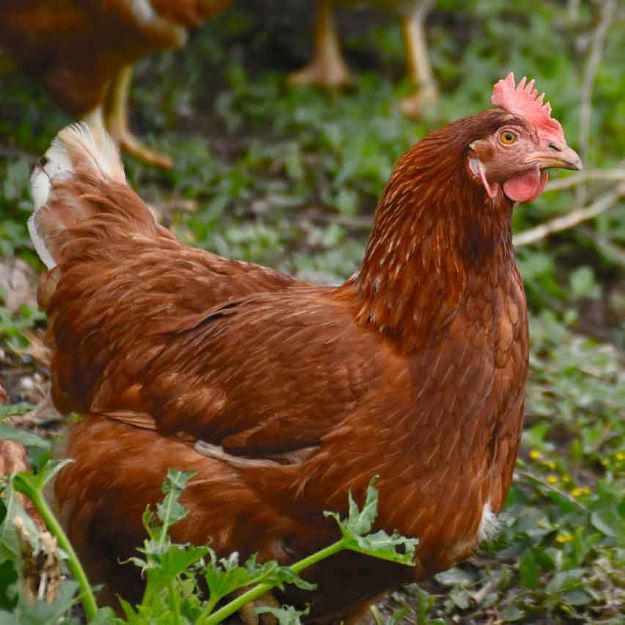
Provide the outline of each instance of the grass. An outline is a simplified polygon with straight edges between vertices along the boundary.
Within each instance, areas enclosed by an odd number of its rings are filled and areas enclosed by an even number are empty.
[[[164,173],[127,160],[129,179],[183,240],[225,255],[265,263],[318,282],[335,283],[355,271],[361,258],[374,206],[397,156],[431,128],[485,107],[492,83],[511,69],[534,76],[548,95],[573,147],[579,148],[580,91],[597,12],[595,3],[581,3],[580,16],[573,20],[563,2],[535,0],[515,7],[501,0],[440,1],[429,28],[433,62],[443,96],[440,106],[416,123],[404,119],[393,102],[410,91],[402,76],[402,49],[396,24],[382,12],[346,12],[340,17],[347,54],[358,78],[349,93],[326,95],[313,89],[288,90],[284,83],[285,73],[306,61],[308,32],[300,29],[303,4],[287,9],[272,0],[260,19],[256,2],[207,24],[183,51],[151,57],[138,66],[133,125],[153,144],[171,154],[177,167]],[[423,585],[398,592],[380,607],[379,618],[428,625],[444,623],[621,624],[625,593],[625,333],[621,322],[625,313],[625,208],[623,200],[594,221],[517,251],[530,304],[532,355],[522,450],[500,537],[471,560]],[[39,270],[24,227],[31,206],[26,188],[30,167],[60,127],[68,121],[41,92],[11,70],[0,79],[0,257],[19,258]],[[625,31],[622,14],[611,27],[594,86],[590,143],[583,147],[586,169],[618,167],[625,152],[625,76],[621,70]],[[14,402],[39,402],[47,374],[28,345],[45,323],[31,298],[13,311],[0,303],[0,379]],[[514,213],[516,233],[577,206],[574,189],[548,193]],[[609,182],[589,183],[589,199],[611,187]],[[47,452],[30,446],[35,465],[41,467]],[[39,419],[35,429],[46,434],[53,428]],[[0,571],[8,560],[0,548]],[[27,423],[19,415],[10,419],[17,425]]]

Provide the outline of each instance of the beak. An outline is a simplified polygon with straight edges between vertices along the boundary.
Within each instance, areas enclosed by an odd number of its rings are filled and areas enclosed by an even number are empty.
[[[562,168],[572,170],[583,170],[581,159],[575,151],[566,145],[561,147],[551,143],[545,151],[537,152],[532,156],[532,160],[542,169],[551,168]]]

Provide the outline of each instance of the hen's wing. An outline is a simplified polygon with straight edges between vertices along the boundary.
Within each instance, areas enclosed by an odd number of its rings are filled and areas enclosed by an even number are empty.
[[[82,225],[69,229],[71,241],[62,246],[67,258],[41,281],[40,296],[50,316],[49,334],[55,354],[53,366],[53,390],[55,401],[65,410],[89,410],[96,397],[109,397],[96,403],[109,408],[137,408],[135,383],[152,376],[152,364],[164,348],[192,321],[209,315],[213,309],[258,292],[280,290],[296,283],[294,279],[282,273],[251,264],[226,260],[214,254],[185,247],[158,227],[152,234],[133,234],[118,241],[102,243],[101,232],[106,228],[107,216],[102,213]],[[138,203],[138,198],[120,186],[117,200]],[[186,357],[193,359],[197,354],[189,353]]]
[[[181,433],[220,445],[228,451],[254,457],[296,451],[313,445],[352,409],[355,402],[367,391],[370,380],[378,376],[381,365],[376,355],[380,348],[374,336],[355,327],[348,305],[331,297],[332,290],[297,285],[291,278],[251,265],[240,266],[179,246],[169,249],[132,246],[125,255],[118,250],[114,262],[84,260],[66,270],[57,285],[52,307],[55,355],[53,386],[57,403],[74,410],[112,414],[117,419],[145,427],[155,427],[163,433]]]

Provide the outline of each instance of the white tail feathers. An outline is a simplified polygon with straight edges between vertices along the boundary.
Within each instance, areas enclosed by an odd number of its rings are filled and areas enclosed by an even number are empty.
[[[29,233],[34,246],[41,260],[50,269],[57,265],[48,243],[51,229],[63,228],[70,217],[71,205],[58,208],[58,219],[45,214],[55,181],[70,179],[76,174],[111,182],[126,184],[124,169],[117,149],[112,139],[102,128],[89,126],[85,121],[68,126],[61,130],[40,162],[35,168],[31,176],[31,189],[35,210],[28,221]]]

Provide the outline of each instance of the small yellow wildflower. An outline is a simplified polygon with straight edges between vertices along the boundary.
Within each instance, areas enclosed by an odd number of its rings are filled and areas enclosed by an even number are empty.
[[[554,470],[555,470],[557,465],[556,464],[554,461],[545,461],[544,464],[547,468],[553,471]]]
[[[571,542],[574,538],[573,534],[567,533],[561,533],[556,536],[555,540],[560,544],[565,544]]]
[[[577,498],[585,496],[590,495],[591,491],[588,487],[577,487],[571,490],[571,492],[572,496]]]
[[[616,460],[620,462],[623,461],[625,461],[625,452],[617,452],[615,456]]]
[[[532,460],[536,460],[541,458],[542,457],[542,453],[539,450],[533,449],[529,452],[529,456]]]
[[[554,474],[549,474],[546,479],[548,484],[554,484],[558,483],[559,479],[559,477],[558,476]]]

